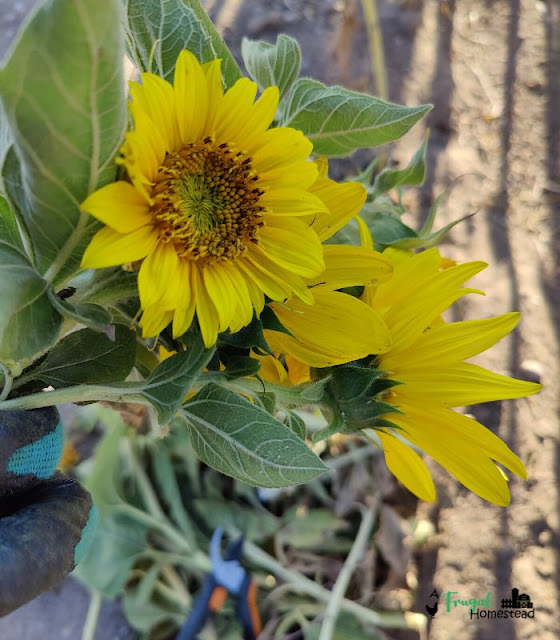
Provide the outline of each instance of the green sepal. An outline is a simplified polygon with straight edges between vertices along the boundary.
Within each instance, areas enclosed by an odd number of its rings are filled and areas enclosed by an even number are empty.
[[[345,421],[340,413],[334,413],[332,418],[330,422],[327,426],[313,434],[312,442],[315,444],[320,441],[328,438],[335,434],[340,432],[344,429],[345,425]]]

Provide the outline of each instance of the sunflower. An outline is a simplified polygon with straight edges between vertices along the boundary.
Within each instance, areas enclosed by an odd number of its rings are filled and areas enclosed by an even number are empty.
[[[418,447],[444,467],[469,489],[492,503],[507,507],[510,500],[507,478],[496,462],[523,478],[527,477],[524,465],[505,443],[476,420],[452,410],[456,407],[491,401],[523,397],[539,392],[540,385],[511,378],[464,361],[488,349],[513,330],[519,320],[519,313],[508,313],[491,318],[447,323],[441,319],[441,314],[462,296],[475,290],[461,286],[488,265],[480,261],[450,266],[434,248],[416,254],[389,248],[382,253],[394,266],[392,278],[376,286],[366,287],[363,298],[386,322],[392,338],[392,348],[375,358],[372,364],[399,384],[384,392],[381,399],[399,411],[381,416],[395,425],[396,429],[386,427],[364,430],[370,438],[381,441],[389,469],[410,490],[424,500],[433,501],[437,495],[430,474],[421,458],[409,445]],[[369,233],[361,222],[362,244],[371,245]]]
[[[323,164],[309,160],[312,144],[301,132],[287,127],[270,128],[278,106],[278,88],[269,86],[255,102],[257,85],[243,77],[224,93],[219,59],[201,66],[193,54],[185,50],[178,57],[172,85],[152,73],[142,73],[142,83],[131,83],[131,113],[135,127],[127,133],[117,162],[126,169],[126,177],[91,194],[81,207],[106,225],[94,236],[82,259],[84,269],[139,263],[138,286],[142,313],[140,323],[145,337],[156,336],[171,322],[174,337],[185,333],[196,314],[206,346],[216,343],[218,332],[239,330],[261,313],[266,301],[284,302],[295,298],[305,305],[313,305],[314,296],[305,279],[318,279],[325,268],[322,242],[358,213],[366,197],[364,188],[356,183],[337,184],[326,176]]]

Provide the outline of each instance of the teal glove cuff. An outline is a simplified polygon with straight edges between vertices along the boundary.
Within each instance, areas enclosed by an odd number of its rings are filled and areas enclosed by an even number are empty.
[[[62,452],[63,444],[63,431],[58,411],[53,407],[26,411],[12,411],[0,412],[0,496],[14,493],[23,489],[27,490],[33,485],[53,475]]]

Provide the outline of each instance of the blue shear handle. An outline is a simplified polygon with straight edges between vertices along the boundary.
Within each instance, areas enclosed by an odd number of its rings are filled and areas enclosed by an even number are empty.
[[[204,580],[200,591],[194,603],[193,608],[188,618],[181,628],[176,640],[195,640],[196,636],[203,628],[211,613],[210,608],[210,600],[215,588],[219,586],[214,578],[212,574],[208,574]]]

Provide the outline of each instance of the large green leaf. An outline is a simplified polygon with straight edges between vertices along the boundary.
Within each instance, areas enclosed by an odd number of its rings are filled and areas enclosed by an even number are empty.
[[[315,153],[328,156],[345,156],[360,148],[375,147],[399,139],[431,109],[431,105],[423,105],[415,107],[407,107],[386,102],[378,98],[355,92],[336,86],[328,87],[317,81],[308,79],[302,79],[296,82],[283,111],[281,124],[301,130],[313,143]]]
[[[128,53],[138,68],[144,71],[151,71],[166,79],[171,80],[177,58],[181,50],[188,49],[196,55],[200,62],[207,62],[217,58],[222,58],[222,70],[226,86],[230,86],[242,75],[237,64],[198,0],[123,0],[125,8],[125,27]]]
[[[116,168],[114,161],[126,123],[126,115],[122,69],[122,52],[120,22],[120,3],[116,0],[49,0],[41,4],[21,34],[5,66],[0,72],[0,99],[12,134],[14,155],[10,163],[4,163],[6,190],[24,218],[33,243],[38,270],[50,280],[60,282],[77,268],[84,243],[97,225],[93,218],[80,210],[80,204],[90,192],[115,178]]]
[[[270,86],[277,86],[280,91],[280,99],[284,97],[298,77],[301,64],[301,54],[299,46],[296,40],[284,34],[280,34],[275,45],[262,41],[256,41],[244,38],[242,42],[242,54],[245,65],[250,75],[257,83],[261,91]]]
[[[48,350],[57,341],[62,321],[62,317],[51,304],[48,292],[51,285],[36,272],[22,253],[8,244],[0,241],[0,362],[6,365],[17,375],[37,358]]]
[[[214,383],[209,383],[192,399],[184,406],[184,413],[189,423],[192,444],[199,457],[207,464],[226,474],[256,486],[267,487],[279,487],[295,485],[309,481],[324,472],[326,468],[320,459],[287,427],[281,424],[266,412],[237,394]]]
[[[162,362],[142,385],[140,391],[141,396],[149,401],[157,411],[160,423],[165,424],[171,420],[181,405],[194,380],[213,355],[213,350],[205,349],[201,339],[197,339],[186,351],[180,352]]]
[[[65,387],[74,384],[91,384],[124,380],[134,366],[136,351],[136,333],[123,325],[117,325],[115,329],[115,337],[113,341],[106,335],[90,329],[83,329],[69,334],[55,346],[37,369],[32,372],[31,376],[57,388]]]

